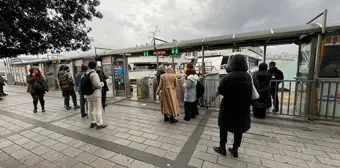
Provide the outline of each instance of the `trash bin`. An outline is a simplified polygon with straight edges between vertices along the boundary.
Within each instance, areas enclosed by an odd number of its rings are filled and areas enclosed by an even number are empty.
[[[140,79],[137,79],[137,97],[140,98],[148,98],[149,96],[149,88],[148,84],[149,82],[149,77],[144,77]]]

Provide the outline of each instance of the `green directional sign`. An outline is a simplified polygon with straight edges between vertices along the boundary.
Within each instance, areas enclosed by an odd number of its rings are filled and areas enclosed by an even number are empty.
[[[172,48],[171,53],[172,55],[177,54],[179,53],[178,48]]]
[[[149,55],[148,51],[144,51],[143,54],[143,56],[149,56]]]

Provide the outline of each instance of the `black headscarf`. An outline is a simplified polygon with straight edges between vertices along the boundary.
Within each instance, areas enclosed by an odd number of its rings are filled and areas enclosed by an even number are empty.
[[[231,61],[229,65],[231,67],[231,71],[246,71],[248,70],[248,66],[244,55],[238,54],[233,56]]]
[[[261,63],[259,66],[259,71],[267,71],[268,67],[269,66],[265,63]]]

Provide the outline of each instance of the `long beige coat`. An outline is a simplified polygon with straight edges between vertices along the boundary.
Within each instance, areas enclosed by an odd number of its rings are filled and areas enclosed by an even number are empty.
[[[161,74],[160,81],[156,94],[160,95],[161,107],[162,114],[166,114],[170,116],[178,116],[180,112],[180,108],[178,102],[176,94],[177,80],[176,74],[166,73],[162,75]]]

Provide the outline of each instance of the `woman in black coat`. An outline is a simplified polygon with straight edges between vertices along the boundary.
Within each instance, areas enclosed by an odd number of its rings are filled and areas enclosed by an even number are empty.
[[[259,69],[253,76],[253,77],[257,82],[257,86],[256,88],[260,96],[259,99],[253,101],[253,114],[255,118],[265,118],[266,116],[266,109],[271,107],[271,96],[270,92],[271,86],[270,87],[271,74],[267,71],[268,67],[266,63],[262,63],[259,65]]]
[[[251,123],[250,112],[250,107],[252,103],[252,80],[251,75],[247,72],[248,68],[245,57],[242,55],[235,55],[232,59],[229,65],[232,71],[226,75],[222,80],[218,89],[218,93],[223,96],[222,103],[221,101],[218,120],[218,124],[220,129],[220,146],[212,148],[217,152],[222,155],[226,156],[226,147],[228,131],[234,133],[234,140],[233,147],[229,148],[229,152],[231,152],[234,157],[238,158],[238,148],[240,147],[243,133],[247,132],[250,128]]]

